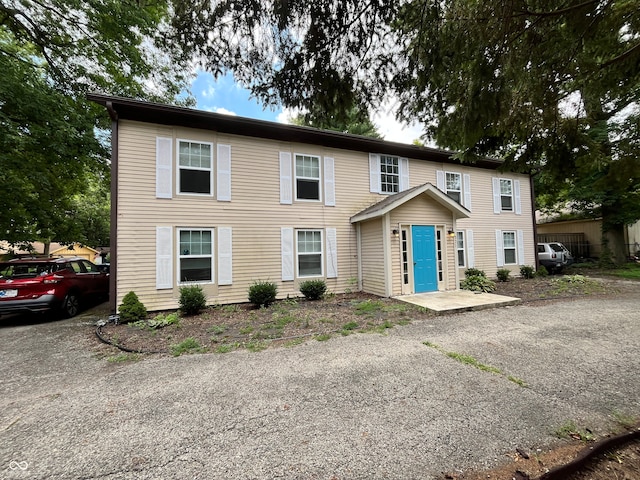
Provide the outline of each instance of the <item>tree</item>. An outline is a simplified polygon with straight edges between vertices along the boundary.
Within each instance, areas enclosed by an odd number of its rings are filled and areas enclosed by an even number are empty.
[[[400,98],[398,116],[428,125],[426,136],[440,146],[461,151],[460,158],[470,161],[486,154],[505,159],[505,168],[536,174],[538,186],[554,204],[569,201],[572,206],[603,217],[603,230],[610,236],[619,260],[623,254],[623,225],[640,219],[638,196],[640,169],[638,153],[640,88],[640,10],[632,0],[562,0],[554,3],[535,0],[499,0],[491,3],[478,0],[416,0],[405,2],[319,0],[311,3],[293,0],[288,2],[216,2],[212,8],[199,7],[199,2],[182,2],[173,20],[181,36],[175,40],[203,57],[214,74],[229,68],[266,103],[280,102],[293,107],[346,111],[351,104],[381,102],[390,93]]]
[[[169,13],[167,1],[76,0],[24,1],[0,0],[0,120],[0,236],[11,242],[55,240],[65,242],[82,241],[83,233],[78,231],[79,200],[85,198],[87,209],[96,197],[83,195],[97,178],[108,183],[109,149],[102,136],[109,123],[105,110],[84,100],[86,92],[92,90],[154,100],[173,101],[184,88],[187,77],[177,50],[167,49],[163,52],[153,46],[163,42],[163,22]]]
[[[366,108],[354,106],[347,111],[342,116],[338,113],[315,108],[313,111],[298,115],[290,120],[295,125],[309,126],[321,129],[330,130],[375,138],[382,138],[378,132],[375,125],[371,122]]]

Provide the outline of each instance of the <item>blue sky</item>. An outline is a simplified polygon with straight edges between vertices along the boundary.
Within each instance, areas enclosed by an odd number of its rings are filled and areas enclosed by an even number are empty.
[[[237,84],[230,73],[215,80],[211,74],[198,70],[196,77],[192,83],[191,90],[197,102],[196,108],[203,110],[234,115],[251,118],[277,122],[286,123],[288,118],[294,115],[291,111],[283,108],[271,109],[264,109],[261,103],[255,99],[251,98],[250,92]],[[387,100],[386,107],[372,114],[372,120],[376,125],[378,130],[387,140],[405,143],[410,143],[420,136],[421,128],[417,124],[407,127],[396,121],[393,114],[393,102]]]

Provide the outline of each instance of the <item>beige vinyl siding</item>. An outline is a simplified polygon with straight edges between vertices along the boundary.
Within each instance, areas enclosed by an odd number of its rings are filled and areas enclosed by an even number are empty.
[[[123,120],[120,124],[119,151],[118,286],[117,297],[118,306],[127,291],[135,291],[149,310],[176,308],[179,295],[176,245],[178,228],[214,228],[214,252],[217,248],[217,227],[231,227],[233,238],[233,284],[224,286],[202,285],[210,303],[247,302],[247,289],[253,281],[268,280],[278,284],[280,298],[299,294],[299,280],[281,282],[280,227],[299,229],[321,229],[326,242],[325,228],[336,228],[338,277],[326,279],[330,291],[340,292],[352,287],[353,278],[357,278],[356,232],[348,220],[352,215],[376,200],[368,191],[368,162],[366,154],[300,145],[179,128],[167,128]],[[176,194],[176,164],[175,151],[177,138],[231,145],[232,183],[232,202],[219,202],[214,198]],[[336,206],[325,206],[323,202],[295,202],[291,205],[281,205],[279,194],[279,151],[333,157],[335,161]],[[157,226],[168,226],[174,228],[173,289],[156,290],[155,232]],[[155,195],[155,150],[156,136],[173,138],[173,198],[159,200]],[[214,147],[214,186],[217,174]],[[361,186],[352,180],[359,177],[364,179]],[[326,243],[323,258],[326,275]],[[324,181],[321,194],[324,200]],[[218,265],[216,254],[213,262]]]
[[[386,296],[385,283],[384,260],[384,252],[382,236],[386,232],[383,232],[383,223],[381,219],[377,219],[362,223],[361,229],[362,280],[363,290],[377,295]]]
[[[177,228],[212,228],[214,232],[214,265],[218,266],[217,235],[219,227],[231,227],[233,240],[232,251],[233,276],[231,285],[203,285],[209,304],[246,302],[249,284],[259,280],[274,281],[278,286],[278,296],[299,295],[299,280],[281,281],[281,228],[324,230],[322,239],[326,242],[325,228],[336,228],[338,278],[326,279],[329,290],[337,293],[353,288],[353,279],[358,277],[356,226],[350,224],[350,217],[387,196],[369,192],[369,152],[358,152],[232,135],[221,135],[214,131],[160,126],[129,121],[119,121],[118,238],[117,304],[128,291],[135,291],[150,311],[178,307]],[[521,180],[522,214],[493,215],[491,179],[497,172],[467,166],[455,168],[437,163],[409,159],[409,187],[429,182],[436,186],[436,170],[442,169],[471,174],[473,218],[458,221],[458,228],[474,229],[476,265],[492,276],[496,271],[495,229],[524,229],[528,264],[533,264],[533,241],[528,180],[526,176],[500,175]],[[177,195],[176,154],[176,139],[210,142],[214,145],[214,196]],[[321,202],[303,202],[294,200],[291,205],[280,204],[280,151],[293,154],[318,155],[321,160]],[[392,237],[391,231],[383,232],[381,219],[362,223],[362,282],[365,291],[385,296],[383,234]],[[424,199],[418,199],[391,212],[391,224],[441,225],[446,230],[452,223],[451,212]],[[174,289],[156,290],[156,227],[172,227],[174,236],[173,269]],[[173,153],[173,195],[171,199],[156,198],[156,136],[171,138]],[[231,201],[217,201],[217,144],[229,145],[231,149]],[[324,156],[334,158],[335,206],[325,206]],[[394,294],[401,287],[399,240],[390,238]],[[453,242],[446,238],[447,288],[456,288],[452,284],[455,251]],[[326,243],[323,248],[326,275]]]

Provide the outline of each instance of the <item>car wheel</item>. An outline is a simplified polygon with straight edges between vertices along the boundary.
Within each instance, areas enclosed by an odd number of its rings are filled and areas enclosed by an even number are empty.
[[[78,314],[80,304],[79,303],[79,299],[75,293],[69,293],[65,298],[62,308],[62,312],[65,318],[69,318],[73,317]]]

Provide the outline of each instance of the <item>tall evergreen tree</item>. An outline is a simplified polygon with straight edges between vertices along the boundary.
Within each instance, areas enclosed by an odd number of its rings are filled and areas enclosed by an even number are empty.
[[[363,3],[355,0],[279,1],[257,2],[181,2],[173,21],[179,34],[173,38],[189,52],[200,56],[214,74],[229,68],[266,103],[280,102],[288,106],[344,112],[361,101],[374,106],[391,95],[399,96],[398,117],[428,125],[426,136],[442,147],[460,150],[462,158],[471,161],[482,154],[504,158],[506,167],[534,173],[547,204],[569,203],[572,207],[603,217],[603,228],[620,260],[624,254],[623,225],[640,219],[639,193],[640,13],[635,0],[498,0],[494,3],[477,0],[412,0],[405,2],[378,0]]]

